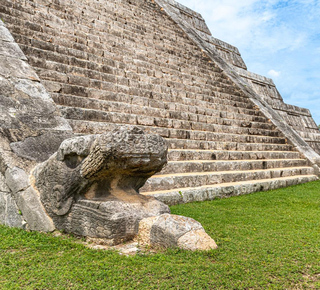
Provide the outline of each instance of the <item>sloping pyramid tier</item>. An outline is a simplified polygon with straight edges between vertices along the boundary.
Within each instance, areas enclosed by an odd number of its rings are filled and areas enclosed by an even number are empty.
[[[168,164],[161,172],[148,180],[140,192],[147,195],[154,195],[168,203],[174,203],[208,199],[270,189],[316,180],[312,167],[308,166],[307,162],[247,97],[184,33],[153,1],[89,1],[51,1],[47,6],[43,0],[20,0],[16,1],[0,0],[0,16],[12,34],[64,116],[77,134],[91,134],[102,133],[120,125],[134,125],[167,138],[169,147]]]

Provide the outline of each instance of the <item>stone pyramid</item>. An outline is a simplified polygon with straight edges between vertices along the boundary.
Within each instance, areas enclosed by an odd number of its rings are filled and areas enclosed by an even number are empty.
[[[237,48],[213,37],[201,15],[171,0],[0,0],[0,106],[2,115],[0,119],[0,199],[0,220],[14,226],[21,223],[19,216],[5,222],[7,212],[21,209],[29,197],[18,198],[11,192],[28,188],[23,182],[38,163],[47,160],[70,135],[100,134],[114,129],[122,125],[135,126],[164,137],[169,147],[167,167],[149,179],[140,192],[145,195],[154,196],[168,204],[205,200],[272,189],[317,180],[319,175],[320,157],[320,133],[308,109],[285,104],[271,79],[249,72]]]

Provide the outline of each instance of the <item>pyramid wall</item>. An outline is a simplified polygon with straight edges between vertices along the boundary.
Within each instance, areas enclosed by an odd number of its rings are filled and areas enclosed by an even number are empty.
[[[148,195],[154,195],[168,203],[186,202],[247,193],[281,187],[317,179],[320,156],[302,139],[305,138],[317,150],[318,135],[314,130],[309,111],[285,105],[271,81],[246,71],[246,66],[236,48],[212,37],[201,15],[171,0],[143,1],[136,0],[96,1],[75,0],[71,1],[54,0],[16,1],[0,0],[0,16],[42,84],[53,100],[57,111],[70,125],[74,133],[81,135],[103,133],[121,125],[135,125],[166,138],[169,146],[169,163],[163,171],[149,180],[141,192]],[[18,147],[11,145],[11,150],[20,157],[39,162],[37,158],[21,153]],[[310,131],[301,128],[301,118],[307,121]],[[13,143],[29,140],[25,135]],[[300,138],[301,131],[309,133]],[[294,113],[296,117],[294,121],[289,118]],[[281,113],[277,113],[277,104]]]
[[[318,127],[308,109],[286,104],[281,96],[272,80],[266,77],[247,71],[247,68],[237,48],[229,44],[215,38],[211,34],[208,30],[204,20],[200,14],[196,13],[182,5],[172,0],[157,0],[159,5],[163,6],[168,14],[186,33],[198,46],[202,48],[224,68],[226,63],[228,67],[225,71],[232,75],[237,74],[241,79],[240,83],[246,87],[249,86],[254,92],[254,98],[259,100],[271,107],[278,114],[276,114],[282,121],[276,125],[278,126],[284,123],[294,129],[305,142],[310,146],[319,154],[320,152],[320,136]],[[252,90],[249,94],[252,95]]]
[[[244,95],[201,51],[198,47],[194,45],[166,14],[150,1],[141,1],[140,6],[126,2],[109,1],[97,2],[93,5],[88,5],[86,1],[74,1],[65,6],[59,5],[49,8],[28,0],[23,7],[24,12],[20,13],[19,8],[5,7],[7,14],[2,12],[1,16],[52,97],[77,133],[99,133],[109,125],[123,123],[151,126],[164,137],[186,137],[186,133],[178,130],[197,129],[195,125],[185,121],[198,122],[201,102],[211,101],[212,114],[223,109],[225,105],[233,105],[246,100]],[[252,109],[253,105],[249,104],[238,112]],[[142,27],[141,19],[145,20]]]

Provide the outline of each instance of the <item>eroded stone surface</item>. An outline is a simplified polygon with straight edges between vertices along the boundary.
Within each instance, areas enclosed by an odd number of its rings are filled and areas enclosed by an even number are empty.
[[[11,227],[23,228],[23,230],[26,226],[26,223],[23,218],[21,213],[18,208],[15,201],[9,193],[5,193],[0,191],[0,223]]]
[[[13,227],[24,228],[25,226],[25,222],[18,208],[14,199],[11,195],[11,193],[10,188],[6,185],[5,178],[0,172],[0,223],[9,226]]]
[[[152,226],[151,230],[150,235],[151,244],[157,244],[162,245],[166,247],[172,247],[177,246],[178,241],[181,236],[190,231],[194,230],[203,229],[200,223],[191,218],[180,216],[168,214],[164,214],[158,218]]]
[[[16,198],[18,206],[27,222],[27,228],[31,230],[46,232],[54,231],[55,227],[50,217],[46,213],[41,202],[39,197],[34,189],[29,186],[27,189],[18,193]]]
[[[140,221],[139,226],[139,230],[137,238],[138,243],[143,246],[160,247],[166,248],[171,247],[178,247],[183,249],[195,251],[196,250],[209,250],[218,248],[215,241],[207,234],[200,223],[191,218],[169,214],[163,214],[163,215],[154,217],[146,218]]]
[[[55,228],[51,219],[47,214],[43,206],[40,201],[40,198],[36,191],[30,186],[30,182],[29,177],[26,172],[22,169],[18,167],[8,168],[5,174],[5,183],[9,188],[12,195],[7,195],[7,202],[6,200],[7,208],[6,215],[7,220],[5,224],[10,225],[19,223],[20,219],[17,215],[17,212],[22,215],[24,220],[28,223],[27,228],[33,230],[48,232],[53,231]]]
[[[71,128],[66,120],[62,118],[56,106],[35,72],[28,63],[26,57],[0,19],[0,62],[1,66],[0,73],[0,172],[1,176],[0,183],[0,222],[9,226],[19,227],[42,231],[51,231],[55,228],[51,219],[45,211],[36,192],[30,187],[29,172],[36,163],[47,159],[51,154],[57,150],[62,140],[70,136]]]
[[[56,151],[63,138],[70,137],[71,128],[66,120],[62,117],[52,99],[45,89],[33,68],[28,64],[27,59],[1,20],[0,21],[0,61],[1,65],[0,76],[0,140],[1,151],[0,154],[4,164],[0,166],[3,174],[6,169],[5,167],[13,168],[19,163],[19,167],[29,172],[30,164],[40,156],[42,160],[44,155],[48,158],[52,153]],[[3,148],[6,143],[10,144],[11,148]],[[49,148],[48,144],[52,144],[53,149]],[[19,158],[25,159],[17,162]],[[15,154],[10,151],[13,149]]]
[[[30,185],[29,177],[25,171],[18,167],[17,167],[7,169],[3,178],[4,183],[7,188],[8,193],[3,196],[3,201],[5,205],[5,219],[3,223],[10,226],[25,227],[24,223],[24,219],[28,223],[27,229],[48,232],[53,231],[55,228],[51,219],[47,214],[43,206],[37,193]]]
[[[202,251],[215,249],[218,247],[215,242],[203,229],[198,229],[200,230],[193,230],[188,232],[179,238],[177,244],[178,247],[186,250],[197,251],[195,250],[200,250]]]
[[[27,189],[29,186],[29,178],[26,172],[22,169],[18,167],[13,167],[15,168],[9,168],[7,169],[5,174],[6,182],[7,186],[10,187],[11,191],[15,194],[20,191]]]
[[[122,127],[118,129],[103,135],[80,137],[64,141],[57,152],[50,159],[36,167],[33,173],[35,180],[35,188],[39,191],[41,199],[48,213],[52,218],[56,227],[79,235],[112,239],[116,242],[132,238],[137,234],[139,221],[145,217],[154,216],[169,212],[169,208],[164,204],[153,198],[139,195],[139,190],[150,176],[161,170],[167,160],[167,147],[165,142],[159,135],[146,134],[138,128]]]
[[[67,131],[49,131],[35,137],[29,137],[22,141],[18,142],[14,142],[10,144],[11,149],[19,156],[26,159],[31,160],[38,162],[42,162],[46,160],[53,154],[57,151],[62,141],[72,136],[72,133]]]
[[[151,231],[152,227],[155,222],[159,217],[158,216],[154,216],[154,217],[145,218],[140,221],[139,224],[139,230],[138,234],[136,238],[139,244],[142,245],[151,245]]]

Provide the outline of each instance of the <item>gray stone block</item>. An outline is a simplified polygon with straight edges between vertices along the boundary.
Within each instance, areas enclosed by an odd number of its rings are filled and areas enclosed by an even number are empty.
[[[10,191],[9,187],[6,185],[6,181],[4,176],[0,173],[0,192],[9,193]]]
[[[14,42],[14,39],[6,27],[4,26],[2,21],[0,19],[0,40],[6,41],[9,42]]]
[[[0,190],[0,223],[10,227],[25,228],[26,223],[23,218],[17,206],[15,201],[9,193],[1,192]]]
[[[27,63],[23,60],[6,56],[4,56],[0,55],[0,60],[1,66],[0,75],[5,77],[8,78],[19,78],[24,79],[24,78],[35,81],[40,81],[40,80],[36,74]]]
[[[14,42],[10,42],[2,40],[1,39],[2,38],[6,37],[6,35],[3,36],[5,37],[2,37],[2,32],[0,27],[0,51],[0,55],[5,56],[7,56],[13,58],[17,58],[23,60],[27,60],[27,59],[23,53],[18,45]]]
[[[37,231],[48,232],[55,230],[55,227],[50,217],[46,213],[44,208],[37,193],[33,188],[30,187],[25,190],[18,193],[16,197],[18,206],[22,213],[24,219],[26,220],[28,229]]]
[[[155,194],[154,197],[163,202],[166,204],[171,205],[183,203],[183,195],[178,192],[174,191],[173,192],[165,193],[163,193]]]
[[[15,201],[9,193],[7,196],[7,203],[6,216],[6,220],[5,225],[9,226],[10,227],[24,228],[26,227],[26,223],[24,219],[23,218],[22,214],[18,208]]]
[[[6,197],[8,193],[7,193],[0,191],[0,222],[1,224],[5,224],[6,218],[6,210],[7,202]]]
[[[53,154],[57,151],[61,143],[66,139],[72,137],[73,133],[66,131],[48,131],[43,134],[39,136],[26,138],[24,141],[16,142],[10,144],[11,149],[19,156],[25,158],[39,162],[42,162],[46,160]]]
[[[27,174],[23,169],[16,167],[12,168],[8,168],[5,173],[5,180],[8,187],[10,188],[14,195],[18,192],[27,189],[29,186],[29,178]]]
[[[173,215],[169,214],[165,214],[160,216],[156,220],[153,225],[150,234],[150,240],[152,244],[157,244],[162,245],[166,247],[173,247],[177,245],[179,238],[185,234],[190,231],[195,230],[203,229],[200,223],[193,219],[181,216]]]
[[[200,223],[191,218],[176,215],[164,214],[163,215],[146,218],[140,221],[138,234],[136,239],[141,246],[149,246],[158,248],[162,247],[166,248],[171,247],[178,247],[187,250],[209,250],[216,249],[217,246],[213,239],[206,233]]]
[[[205,229],[200,229],[198,230],[193,230],[188,232],[179,238],[177,244],[178,247],[186,250],[193,251],[206,251],[211,250],[219,248],[218,247],[214,240],[203,230]]]

